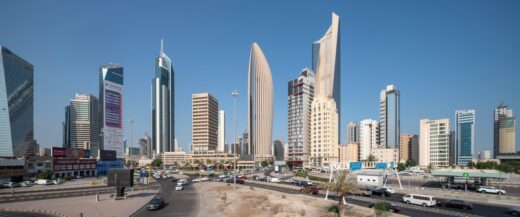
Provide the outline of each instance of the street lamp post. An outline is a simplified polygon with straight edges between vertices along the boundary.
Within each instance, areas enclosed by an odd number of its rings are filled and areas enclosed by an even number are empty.
[[[237,90],[233,90],[232,93],[234,105],[233,125],[233,132],[234,136],[233,141],[234,159],[234,169],[233,173],[234,177],[234,190],[236,190],[236,175],[237,157],[237,149],[235,145],[236,139],[236,99],[239,95],[238,91]]]
[[[133,142],[133,126],[134,120],[132,119],[130,119],[129,122],[131,126],[131,139],[129,151],[129,158],[132,154]],[[130,161],[132,165],[131,165],[133,168],[133,162],[131,158]]]

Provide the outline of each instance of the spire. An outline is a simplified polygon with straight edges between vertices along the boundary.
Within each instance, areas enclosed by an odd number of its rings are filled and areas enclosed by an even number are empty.
[[[164,55],[163,54],[163,39],[161,39],[161,43],[160,52],[160,56]]]

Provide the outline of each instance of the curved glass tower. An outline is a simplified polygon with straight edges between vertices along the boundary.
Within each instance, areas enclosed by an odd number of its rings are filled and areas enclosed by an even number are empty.
[[[273,85],[271,72],[267,61],[261,49],[256,42],[252,44],[250,56],[248,75],[248,133],[249,131],[248,143],[251,147],[251,154],[256,162],[271,158],[272,125],[273,117]]]
[[[170,58],[163,52],[163,42],[161,39],[161,49],[159,57],[156,58],[155,63],[155,76],[152,82],[152,141],[156,154],[173,151],[172,145],[175,140],[174,115],[174,72]]]

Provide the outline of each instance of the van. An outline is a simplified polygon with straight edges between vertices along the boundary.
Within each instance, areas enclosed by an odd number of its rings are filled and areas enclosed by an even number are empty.
[[[47,185],[48,181],[49,183],[50,181],[46,179],[38,179],[35,183],[35,184],[42,185]]]
[[[432,196],[426,195],[412,194],[408,194],[402,197],[404,203],[411,204],[420,205],[424,207],[428,207],[435,206],[436,204],[436,198],[435,198]]]

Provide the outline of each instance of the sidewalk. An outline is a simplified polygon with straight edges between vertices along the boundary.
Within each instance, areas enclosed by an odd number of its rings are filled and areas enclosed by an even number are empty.
[[[108,217],[129,216],[138,210],[155,196],[158,192],[158,190],[147,190],[143,191],[128,191],[127,199],[121,200],[116,200],[110,199],[108,194],[99,195],[100,201],[96,202],[96,195],[77,197],[45,200],[27,201],[11,203],[4,203],[0,204],[0,209],[21,210],[44,210],[64,216],[75,217],[82,213],[84,217]]]

